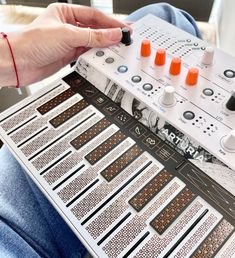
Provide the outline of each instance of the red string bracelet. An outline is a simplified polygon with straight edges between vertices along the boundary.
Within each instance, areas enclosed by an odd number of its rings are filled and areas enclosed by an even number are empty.
[[[8,35],[3,32],[1,32],[2,35],[4,39],[6,39],[11,55],[12,59],[15,72],[16,78],[16,88],[19,88],[20,84],[19,86],[19,78],[17,68],[15,61],[15,60],[12,48],[7,36]]]

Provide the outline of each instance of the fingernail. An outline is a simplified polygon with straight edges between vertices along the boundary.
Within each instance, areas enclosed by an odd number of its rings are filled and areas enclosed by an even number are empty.
[[[122,32],[120,28],[117,28],[113,29],[108,29],[107,31],[108,35],[108,39],[111,41],[115,41],[116,42],[120,41],[122,36]]]

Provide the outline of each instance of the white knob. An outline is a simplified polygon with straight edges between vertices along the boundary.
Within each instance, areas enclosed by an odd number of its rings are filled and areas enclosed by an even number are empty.
[[[202,58],[202,63],[206,65],[211,65],[213,63],[214,53],[214,49],[211,47],[206,47],[206,49],[204,51]]]
[[[233,129],[229,134],[224,137],[223,136],[222,143],[222,144],[225,149],[226,150],[231,151],[235,151],[235,129]]]
[[[163,94],[161,98],[161,103],[164,105],[169,106],[174,104],[175,102],[175,98],[174,94],[175,90],[174,87],[170,86],[166,86],[164,89]]]

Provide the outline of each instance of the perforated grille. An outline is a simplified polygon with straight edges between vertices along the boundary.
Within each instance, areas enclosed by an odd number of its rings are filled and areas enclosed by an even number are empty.
[[[172,175],[167,171],[165,170],[163,171],[155,177],[140,190],[129,202],[129,203],[135,210],[139,211],[143,208],[148,204],[150,200],[152,200],[157,194],[169,181],[172,177]]]
[[[18,112],[10,118],[1,124],[1,127],[7,132],[20,124],[21,124],[34,114],[37,113],[35,109],[39,106],[47,101],[60,93],[66,89],[66,87],[64,86],[60,86],[51,92],[46,94],[43,98],[41,98],[27,107]]]
[[[116,257],[135,239],[142,231],[147,225],[146,224],[147,217],[146,215],[150,216],[151,215],[153,210],[155,211],[176,191],[179,186],[177,183],[174,183],[170,188],[163,193],[160,197],[156,199],[155,203],[150,207],[145,215],[141,216],[137,215],[132,219],[122,228],[120,230],[103,248],[107,255],[111,257]]]
[[[195,194],[190,190],[186,188],[173,200],[171,202],[164,210],[151,221],[151,226],[160,234],[162,234],[182,212],[193,200],[195,196]]]
[[[216,255],[216,258],[233,258],[235,255],[235,232],[232,237],[233,238],[231,242],[228,245],[226,242],[226,247],[223,247],[224,250],[222,252],[218,257]]]
[[[202,244],[199,248],[193,255],[192,257],[195,258],[208,258],[213,257],[216,251],[221,247],[223,243],[230,234],[234,228],[230,223],[225,220],[222,220],[222,221],[212,232]]]
[[[84,110],[85,111],[79,113],[72,119],[62,126],[56,130],[52,127],[28,143],[23,147],[22,146],[21,150],[27,157],[31,155],[36,152],[36,151],[56,138],[61,134],[67,131],[68,129],[77,124],[78,121],[82,121],[83,120],[92,113],[92,109],[88,108]],[[91,118],[86,126],[90,125],[92,126],[99,118],[100,117],[96,116],[92,118]]]
[[[93,138],[103,131],[104,130],[110,125],[111,125],[111,122],[105,118],[102,119],[90,128],[80,135],[71,141],[71,145],[77,150],[83,146]]]
[[[74,95],[75,95],[75,92],[70,88],[60,94],[49,101],[45,103],[41,106],[36,109],[40,112],[40,113],[44,115],[44,114],[48,112],[60,104]]]
[[[190,221],[195,220],[195,216],[200,210],[203,206],[199,201],[196,201],[191,208],[187,211],[185,215],[181,217],[181,219],[177,221],[177,223],[173,226],[163,238],[161,238],[157,235],[152,236],[147,242],[138,252],[135,256],[135,257],[142,258],[157,257],[172,241],[174,239],[178,236],[182,234],[182,231],[187,225]]]
[[[201,242],[201,240],[205,238],[205,236],[207,233],[218,219],[214,214],[210,214],[210,215],[196,231],[187,241],[182,248],[178,251],[176,255],[174,255],[175,258],[179,258],[186,257],[189,253],[197,244]]]
[[[129,207],[126,202],[127,198],[142,186],[143,182],[147,181],[148,179],[158,171],[158,167],[155,165],[148,169],[144,175],[140,177],[137,181],[130,185],[128,189],[115,201],[108,207],[86,228],[91,235],[95,239],[101,234],[116,220],[121,217],[121,216],[128,208]],[[146,160],[147,162],[147,156],[146,158],[145,162]]]
[[[61,106],[56,110],[42,117],[40,117],[30,123],[21,129],[17,130],[11,137],[12,140],[16,143],[18,143],[23,140],[27,137],[34,133],[38,130],[44,127],[48,120],[49,120],[65,109],[74,104],[78,100],[75,98],[68,100],[68,102],[61,104]]]
[[[77,103],[76,103],[64,111],[60,114],[55,117],[52,120],[48,121],[56,128],[60,126],[64,123],[70,119],[78,113],[82,111],[84,108],[88,106],[88,104],[83,98],[82,100]]]
[[[122,155],[115,161],[102,171],[101,174],[105,179],[109,182],[115,178],[117,176],[124,171],[125,168],[137,157],[142,153],[142,149],[139,148],[139,146],[135,145],[133,147]]]
[[[54,159],[59,156],[64,152],[70,148],[71,148],[71,145],[69,143],[72,139],[78,135],[87,128],[88,124],[86,122],[80,126],[66,137],[65,136],[62,140],[55,144],[49,149],[48,149],[44,152],[37,158],[31,163],[39,170],[46,166],[46,165]]]
[[[88,168],[86,171],[77,177],[66,186],[59,192],[58,193],[59,197],[65,202],[69,200],[88,184],[96,177],[98,172],[110,162],[114,159],[118,157],[125,147],[128,148],[131,146],[130,142],[127,146],[126,143],[122,143],[112,152],[106,157],[100,161],[93,167]]]
[[[132,174],[139,168],[142,166],[142,159],[140,158],[135,161],[122,172],[118,178],[109,184],[105,182],[102,183],[84,198],[77,204],[71,210],[74,214],[79,220],[83,217],[90,211],[100,202],[112,191],[122,183]]]
[[[44,179],[50,184],[54,183],[55,182],[62,176],[66,174],[69,170],[70,169],[78,164],[79,160],[81,162],[84,155],[96,146],[105,140],[108,136],[114,132],[114,130],[115,129],[111,128],[108,130],[98,138],[90,144],[83,150],[79,154],[78,158],[74,158],[69,160],[66,159],[61,162],[61,163],[54,167],[45,175],[44,174]],[[60,147],[62,148],[67,141],[63,142],[58,146],[57,146],[56,151],[58,150],[57,148]],[[73,136],[74,137],[70,137],[69,141],[73,138],[75,137]]]
[[[121,142],[127,137],[119,130],[120,131],[118,131],[110,137],[104,142],[89,153],[84,157],[93,165],[103,157],[109,152],[113,149]]]

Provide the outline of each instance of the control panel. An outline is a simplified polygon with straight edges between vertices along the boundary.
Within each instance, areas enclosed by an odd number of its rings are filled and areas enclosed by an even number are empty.
[[[123,38],[120,44],[104,49],[93,49],[85,53],[77,60],[76,70],[91,83],[95,83],[101,91],[120,101],[120,92],[130,94],[129,99],[135,99],[156,115],[159,119],[163,119],[184,135],[188,137],[228,166],[234,170],[235,164],[235,59],[201,40],[152,15],[148,15],[133,24],[133,36],[126,28],[123,34]],[[129,107],[129,112],[133,115],[133,107]],[[115,88],[120,90],[115,92]]]

